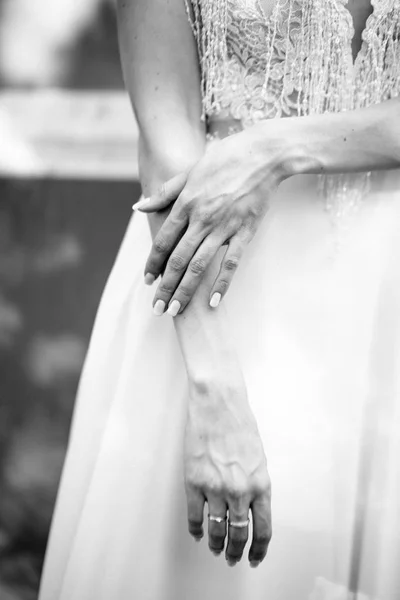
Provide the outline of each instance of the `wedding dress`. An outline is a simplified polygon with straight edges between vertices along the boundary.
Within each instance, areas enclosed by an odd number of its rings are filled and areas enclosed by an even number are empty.
[[[152,241],[144,214],[133,215],[100,304],[79,388],[69,445],[53,520],[39,600],[399,600],[400,587],[400,171],[334,177],[297,176],[282,183],[224,301],[228,311],[249,394],[266,451],[272,483],[273,538],[265,562],[251,570],[245,557],[234,569],[208,551],[206,538],[198,545],[187,532],[182,460],[182,441],[187,400],[187,381],[171,318],[153,316],[151,306],[154,290],[143,284],[143,268]],[[279,118],[363,107],[398,94],[400,89],[400,1],[375,0],[363,34],[362,48],[353,64],[351,45],[354,26],[345,0],[192,0],[187,12],[200,50],[204,115],[209,124],[211,141],[219,136],[228,121],[230,133],[261,118]]]

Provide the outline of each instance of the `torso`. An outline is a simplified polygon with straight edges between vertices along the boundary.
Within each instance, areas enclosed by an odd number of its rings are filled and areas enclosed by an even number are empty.
[[[198,44],[202,75],[203,107],[210,139],[228,135],[253,124],[259,120],[337,112],[367,107],[393,97],[400,96],[400,0],[189,0],[194,8],[194,29]],[[364,174],[344,176],[331,176],[320,179],[321,193],[332,213],[341,212],[344,205],[357,205],[368,189],[368,176]]]
[[[205,113],[209,118],[230,117],[242,122],[244,126],[260,119],[334,112],[364,107],[398,95],[400,86],[400,0],[185,0],[193,5],[195,20],[197,15],[197,38],[202,69],[203,103]]]

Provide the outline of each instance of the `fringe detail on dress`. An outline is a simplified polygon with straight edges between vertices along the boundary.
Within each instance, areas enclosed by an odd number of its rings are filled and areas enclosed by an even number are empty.
[[[197,44],[200,63],[203,107],[203,119],[229,107],[230,89],[234,98],[232,65],[239,60],[243,71],[242,77],[243,99],[235,100],[235,106],[247,103],[250,119],[278,117],[284,114],[296,114],[300,116],[336,112],[369,106],[400,94],[400,0],[372,0],[373,11],[367,21],[362,37],[362,46],[353,64],[351,44],[354,33],[352,18],[347,6],[347,0],[275,0],[271,15],[267,16],[259,0],[184,0]],[[320,185],[328,210],[339,219],[358,208],[360,201],[368,191],[370,174],[320,176]],[[260,86],[254,76],[255,72],[264,79]],[[230,19],[232,13],[239,18],[233,24]],[[259,105],[262,110],[253,110]]]

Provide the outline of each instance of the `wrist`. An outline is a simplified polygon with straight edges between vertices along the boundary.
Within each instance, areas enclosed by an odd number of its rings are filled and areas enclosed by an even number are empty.
[[[196,355],[192,352],[190,357],[186,357],[186,365],[189,383],[190,386],[199,393],[214,385],[218,381],[227,381],[237,379],[237,374],[241,372],[237,355],[232,349],[221,343],[214,343],[209,345]]]
[[[321,155],[316,149],[319,143],[319,136],[318,129],[314,127],[310,117],[293,117],[289,119],[284,118],[262,121],[254,127],[256,142],[264,159],[271,167],[274,176],[279,183],[295,175],[323,172],[323,164],[315,157]]]
[[[237,354],[234,341],[229,324],[226,309],[223,303],[216,309],[210,307],[210,292],[218,273],[221,262],[221,255],[218,253],[205,275],[188,306],[183,313],[174,318],[174,324],[186,367],[187,372],[190,382],[200,383],[211,375],[215,369],[227,368],[238,364]]]
[[[188,419],[198,427],[215,430],[221,427],[225,429],[228,423],[235,427],[240,427],[246,422],[253,422],[254,418],[248,400],[246,387],[243,375],[239,365],[226,363],[220,362],[201,372],[201,377],[198,373],[194,381],[189,381]]]
[[[200,388],[217,378],[218,374],[224,374],[234,371],[238,364],[238,358],[232,341],[226,330],[226,324],[222,314],[223,308],[217,311],[210,309],[207,305],[195,306],[196,302],[192,301],[185,312],[179,319],[175,319],[175,326],[183,355],[190,385]]]

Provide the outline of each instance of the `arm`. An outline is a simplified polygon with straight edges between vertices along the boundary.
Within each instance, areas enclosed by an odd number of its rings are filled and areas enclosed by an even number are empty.
[[[262,160],[268,156],[267,146],[271,132],[274,140],[280,134],[284,141],[278,166],[282,171],[284,177],[305,173],[333,174],[351,172],[373,171],[400,168],[400,97],[370,107],[345,112],[295,118],[283,119],[278,123],[262,122],[255,126],[252,134]]]
[[[282,181],[293,175],[368,171],[400,168],[400,97],[370,107],[347,112],[261,121],[248,129],[216,143],[189,172],[186,178],[173,181],[168,189],[170,193],[161,197],[156,194],[140,209],[147,212],[161,208],[178,198],[173,207],[170,219],[166,221],[159,234],[163,241],[163,252],[156,253],[153,246],[145,269],[155,276],[161,275],[160,264],[167,264],[155,299],[162,298],[167,303],[178,299],[184,311],[200,280],[192,276],[188,267],[194,259],[201,259],[206,266],[210,261],[209,240],[214,240],[213,252],[217,250],[229,239],[229,247],[219,274],[210,287],[209,300],[216,293],[223,297],[229,286],[244,249],[251,240],[267,210],[270,198]],[[180,282],[171,266],[178,251],[184,278]],[[183,234],[178,247],[174,249],[176,240]],[[181,293],[183,281],[186,293]],[[187,231],[181,228],[184,221]]]
[[[217,257],[210,265],[187,311],[174,320],[189,379],[189,405],[185,447],[185,476],[188,505],[189,530],[194,537],[201,538],[204,503],[207,498],[210,512],[217,512],[234,502],[231,514],[239,520],[246,518],[251,504],[253,513],[253,541],[248,558],[258,564],[265,556],[270,536],[269,480],[263,448],[248,402],[244,382],[230,335],[225,312],[211,310],[204,298],[219,266]],[[125,80],[139,125],[139,165],[142,188],[146,195],[154,193],[165,180],[191,168],[203,155],[205,147],[205,133],[200,117],[201,111],[199,70],[195,43],[188,23],[183,0],[118,0],[118,20],[121,56]],[[226,554],[227,559],[235,562],[241,558],[248,533],[247,528],[230,530]],[[210,548],[219,553],[223,550],[226,532],[222,535],[221,524],[211,522],[209,530]],[[149,217],[153,238],[169,213],[168,208]],[[238,480],[242,489],[236,489]]]
[[[188,22],[183,0],[166,2],[119,0],[118,9],[119,38],[124,76],[138,123],[140,135],[139,148],[139,166],[142,188],[145,195],[153,194],[168,179],[192,166],[204,154],[205,144],[204,125],[200,119],[201,107],[199,72],[196,48]],[[212,276],[212,265],[210,271],[194,298],[189,312],[175,319],[175,325],[189,375],[193,378],[198,378],[202,360],[215,364],[216,355],[221,353],[234,358],[233,348],[229,343],[226,315],[211,310],[203,299],[207,285],[207,279]],[[153,238],[169,213],[169,209],[148,216]]]

